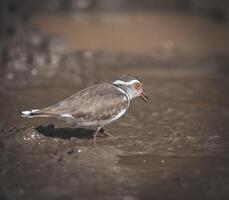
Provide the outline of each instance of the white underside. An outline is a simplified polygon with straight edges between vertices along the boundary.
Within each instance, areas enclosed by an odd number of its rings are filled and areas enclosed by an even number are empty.
[[[109,124],[113,122],[114,121],[115,121],[124,115],[128,107],[127,108],[122,110],[119,114],[112,116],[112,118],[106,120],[102,120],[86,121],[77,120],[77,118],[75,118],[70,114],[64,114],[60,116],[60,119],[64,119],[67,122],[77,124],[75,125],[84,127],[97,126],[104,126]]]
[[[65,120],[66,122],[73,123],[75,122],[77,125],[82,126],[98,126],[96,125],[104,126],[111,123],[116,120],[123,116],[128,108],[127,106],[126,108],[122,110],[119,114],[112,116],[113,117],[107,120],[97,121],[93,121],[85,122],[77,120],[75,117],[68,113],[60,115],[60,117],[58,118]],[[37,117],[51,117],[53,116],[45,115],[38,115],[30,116],[31,112],[32,111],[22,111],[22,117],[32,118]]]
[[[113,116],[111,119],[102,121],[102,124],[103,122],[105,126],[106,125],[112,123],[114,121],[115,121],[124,115],[128,107],[127,108],[122,110],[119,114]]]
[[[76,118],[70,114],[66,114],[68,113],[64,114],[61,114],[60,117],[69,118],[74,118],[72,119]]]

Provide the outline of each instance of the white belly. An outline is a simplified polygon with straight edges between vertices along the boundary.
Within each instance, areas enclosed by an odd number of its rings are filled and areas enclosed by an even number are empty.
[[[128,108],[124,109],[117,115],[115,115],[111,118],[110,119],[101,121],[101,123],[97,125],[99,125],[104,126],[111,123],[116,120],[123,116],[125,113],[127,109]]]

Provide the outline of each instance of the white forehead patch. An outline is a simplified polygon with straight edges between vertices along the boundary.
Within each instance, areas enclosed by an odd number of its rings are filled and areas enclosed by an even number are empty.
[[[132,80],[125,82],[121,80],[116,80],[112,83],[115,84],[119,84],[128,85],[132,85],[134,83],[139,83],[141,82],[135,79],[133,80]]]

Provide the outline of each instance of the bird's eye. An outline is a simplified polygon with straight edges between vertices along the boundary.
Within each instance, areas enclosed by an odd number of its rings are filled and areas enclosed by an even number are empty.
[[[135,83],[134,86],[134,88],[138,90],[141,89],[141,84],[139,83]]]

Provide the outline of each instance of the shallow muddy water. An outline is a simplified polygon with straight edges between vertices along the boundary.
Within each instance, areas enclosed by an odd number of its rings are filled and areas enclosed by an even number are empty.
[[[229,27],[222,23],[215,23],[208,19],[182,14],[167,12],[169,13],[155,13],[150,14],[137,13],[135,14],[107,14],[83,15],[65,15],[59,16],[53,15],[49,16],[45,15],[34,17],[32,23],[39,26],[44,32],[51,34],[58,34],[64,36],[72,49],[81,50],[99,50],[106,50],[131,54],[141,54],[154,55],[166,57],[167,56],[178,56],[178,55],[195,57],[200,58],[215,55],[229,55],[229,50],[228,46],[225,42],[229,34]]]
[[[53,119],[30,119],[20,118],[19,113],[22,110],[48,106],[72,94],[83,87],[82,85],[62,86],[53,84],[33,86],[1,93],[0,155],[0,193],[3,199],[113,199],[127,200],[152,199],[227,199],[229,194],[229,160],[228,155],[229,135],[229,81],[227,68],[221,66],[221,62],[198,61],[192,62],[192,68],[188,60],[181,61],[187,65],[180,67],[180,60],[174,60],[174,65],[163,66],[163,64],[156,64],[150,59],[143,62],[136,59],[136,63],[142,67],[128,66],[134,56],[129,57],[133,52],[121,48],[116,51],[124,50],[127,61],[123,67],[120,60],[108,59],[104,53],[105,60],[101,59],[102,67],[96,66],[96,72],[97,82],[109,82],[123,74],[135,74],[143,81],[145,91],[151,99],[147,105],[140,99],[135,99],[124,117],[106,127],[107,131],[113,134],[117,138],[98,137],[96,146],[91,141],[92,130],[75,129],[60,121]],[[52,21],[54,16],[47,17],[43,25],[45,30],[49,31],[48,25],[50,20],[56,30],[61,28]],[[70,34],[74,33],[76,27],[72,28],[71,21],[68,28],[63,30]],[[146,52],[148,47],[142,44],[139,54]],[[202,49],[205,57],[212,54]],[[60,18],[58,15],[58,22],[65,21],[66,17]],[[111,49],[96,45],[96,49],[102,48],[111,51]],[[85,44],[82,36],[77,37],[82,40],[81,46]],[[117,28],[123,29],[123,25],[116,24]],[[91,27],[91,18],[87,27]],[[92,48],[85,45],[85,49]],[[132,19],[127,23],[133,23]],[[82,31],[82,27],[77,27]]]

